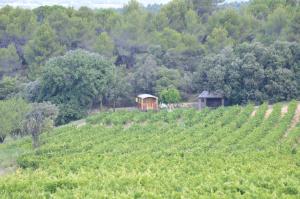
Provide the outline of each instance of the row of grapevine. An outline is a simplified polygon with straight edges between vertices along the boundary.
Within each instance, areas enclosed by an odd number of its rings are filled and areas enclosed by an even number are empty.
[[[19,150],[27,150],[17,160],[19,167],[15,173],[0,178],[0,198],[242,198],[298,198],[300,191],[300,157],[297,151],[299,147],[296,143],[300,136],[300,124],[291,129],[291,124],[298,103],[294,101],[288,104],[288,112],[282,116],[281,109],[283,104],[274,104],[272,113],[267,118],[265,114],[269,107],[266,103],[257,108],[252,105],[244,106],[223,107],[216,109],[207,109],[200,111],[189,109],[180,109],[170,112],[166,111],[154,112],[128,112],[102,113],[89,117],[85,126],[79,128],[75,126],[64,126],[44,135],[40,138],[44,144],[37,150],[29,150],[30,142],[29,138],[3,146],[8,149],[18,146]]]

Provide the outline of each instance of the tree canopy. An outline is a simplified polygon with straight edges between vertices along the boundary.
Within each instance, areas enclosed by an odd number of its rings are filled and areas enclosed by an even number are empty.
[[[109,84],[112,79],[113,64],[101,56],[97,54],[82,50],[69,51],[65,56],[63,56],[50,59],[45,65],[45,68],[41,77],[41,90],[39,96],[39,101],[49,101],[55,104],[59,105],[60,111],[57,121],[58,124],[66,123],[72,120],[81,118],[86,113],[87,109],[95,103],[101,102],[108,92]]]

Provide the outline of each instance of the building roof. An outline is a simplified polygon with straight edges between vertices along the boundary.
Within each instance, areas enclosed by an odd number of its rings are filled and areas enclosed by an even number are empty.
[[[197,97],[200,98],[223,98],[224,97],[221,93],[217,92],[214,92],[204,91]]]
[[[152,98],[159,99],[157,97],[149,94],[141,94],[137,96],[139,97],[138,98],[144,99],[147,98]]]

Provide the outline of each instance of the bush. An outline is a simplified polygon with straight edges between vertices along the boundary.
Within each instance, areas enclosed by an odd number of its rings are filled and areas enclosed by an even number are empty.
[[[78,120],[86,116],[87,116],[87,112],[84,107],[82,107],[79,105],[74,104],[70,103],[71,104],[62,104],[59,106],[60,111],[58,116],[55,121],[55,124],[58,125],[66,124],[72,121]]]
[[[169,89],[165,89],[160,92],[160,99],[162,103],[166,103],[167,104],[172,103],[176,103],[180,102],[181,98],[180,93],[176,88],[167,88]]]
[[[0,101],[0,143],[4,142],[6,136],[12,133],[20,131],[21,128],[22,130],[22,123],[24,119],[26,114],[30,109],[30,105],[25,102],[24,100],[20,99],[9,99],[11,100],[6,100]]]
[[[24,129],[27,133],[32,135],[34,148],[38,147],[39,145],[39,135],[41,132],[49,130],[53,125],[56,118],[58,114],[58,108],[54,105],[49,102],[46,102],[42,103],[34,103],[32,106],[32,110],[26,114],[26,117],[24,123]]]

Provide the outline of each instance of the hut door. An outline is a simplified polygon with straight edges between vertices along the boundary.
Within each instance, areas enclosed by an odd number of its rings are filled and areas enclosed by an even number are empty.
[[[147,110],[149,110],[153,109],[153,103],[152,102],[148,102],[147,105]]]

